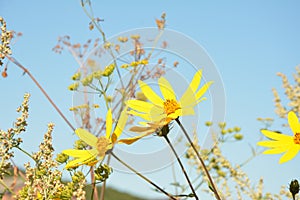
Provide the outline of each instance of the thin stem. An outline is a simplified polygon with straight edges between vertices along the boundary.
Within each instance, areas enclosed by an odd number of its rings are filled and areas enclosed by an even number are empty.
[[[92,186],[92,190],[91,199],[93,199],[97,200],[98,198],[98,193],[96,185],[94,170],[94,167],[91,167],[90,173],[91,173]]]
[[[188,183],[194,195],[195,199],[199,200],[197,199],[199,199],[195,191],[189,178],[183,165],[179,157],[170,141],[168,137],[166,136],[168,135],[164,135],[164,137],[171,149],[177,159],[178,162],[181,168],[182,172],[183,172]]]
[[[176,198],[172,196],[172,195],[168,193],[153,182],[143,175],[134,169],[126,163],[123,161],[112,152],[110,152],[111,155],[122,164],[125,166],[137,175],[153,186],[166,195],[171,199],[174,200],[176,200]]]
[[[7,58],[16,65],[24,71],[24,74],[28,74],[28,75],[41,91],[47,99],[59,114],[72,130],[75,131],[75,129],[72,125],[67,119],[61,111],[53,101],[43,88],[39,83],[29,71],[29,70],[22,65],[14,58],[7,55],[6,56]]]
[[[24,153],[36,162],[37,162],[33,157],[33,156],[26,151],[21,148],[18,146],[14,147],[16,148],[23,152]]]
[[[102,184],[100,196],[100,200],[104,200],[105,191],[106,187],[106,180],[104,180],[103,184]],[[111,153],[110,155],[109,153],[107,161],[107,165],[109,165],[111,157]]]
[[[14,195],[15,194],[14,191],[11,190],[5,183],[1,178],[0,180],[0,184],[5,188],[12,194]]]
[[[179,120],[179,118],[177,118],[176,121],[184,133],[185,136],[188,140],[190,144],[197,156],[197,157],[199,160],[203,168],[205,173],[208,178],[214,193],[216,198],[219,200],[221,200],[221,198],[213,181],[213,180],[210,175],[206,167],[204,162],[199,153],[194,145],[187,132]]]

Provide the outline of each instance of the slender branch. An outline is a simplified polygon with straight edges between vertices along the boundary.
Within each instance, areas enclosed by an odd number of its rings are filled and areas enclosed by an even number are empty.
[[[168,193],[153,182],[143,175],[134,169],[123,161],[118,157],[111,151],[110,154],[117,160],[122,164],[125,166],[137,175],[153,186],[166,195],[171,199],[174,200],[176,200],[176,198],[172,196],[172,195]]]
[[[213,181],[213,180],[210,175],[206,167],[204,162],[199,153],[194,145],[187,132],[179,120],[179,118],[177,118],[176,121],[182,130],[184,134],[188,140],[191,146],[195,152],[203,168],[205,173],[209,180],[210,184],[212,188],[216,198],[219,200],[221,200],[221,198]]]
[[[168,135],[164,135],[164,137],[171,149],[177,159],[178,162],[181,168],[182,172],[183,172],[188,183],[194,195],[195,199],[199,200],[197,199],[199,199],[195,191],[189,178],[183,165],[179,157],[170,141],[168,137],[166,136]]]
[[[14,195],[16,193],[10,189],[2,179],[0,179],[0,184],[7,190],[12,194]]]
[[[14,58],[7,55],[6,56],[7,58],[16,65],[24,71],[24,74],[28,74],[28,75],[41,91],[47,99],[59,114],[72,130],[75,131],[75,129],[69,121],[64,115],[61,111],[53,101],[43,88],[39,83],[29,71],[27,68],[26,68],[21,64]]]

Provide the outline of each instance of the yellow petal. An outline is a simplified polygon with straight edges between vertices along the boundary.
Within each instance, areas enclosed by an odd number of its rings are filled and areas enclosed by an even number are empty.
[[[148,114],[144,114],[134,111],[135,110],[132,110],[128,111],[128,114],[134,115],[135,116],[140,117],[145,120],[147,121],[151,121],[151,119],[150,114],[146,113]]]
[[[185,92],[182,96],[179,102],[181,107],[183,108],[186,107],[192,107],[196,105],[197,105],[197,100],[195,94],[191,88],[192,87],[188,87]]]
[[[64,167],[67,169],[77,167],[81,165],[87,164],[95,160],[97,156],[97,151],[94,151],[94,155],[90,154],[89,155],[88,157],[82,157],[68,162],[66,166]]]
[[[118,143],[123,143],[129,145],[139,140],[140,139],[149,135],[153,133],[152,132],[148,132],[148,133],[143,134],[135,137],[123,139],[119,140]]]
[[[201,81],[202,71],[203,70],[198,70],[195,74],[189,86],[191,89],[194,94],[197,90],[199,86]]]
[[[288,114],[288,120],[290,127],[294,134],[299,133],[300,133],[300,125],[296,114],[292,111],[291,110]]]
[[[149,113],[151,109],[154,105],[148,102],[143,101],[139,100],[131,99],[133,100],[128,100],[126,103],[130,108],[135,110],[139,112],[148,113]]]
[[[149,100],[154,104],[157,105],[163,105],[163,101],[164,102],[161,97],[158,96],[147,84],[142,81],[139,80],[138,82],[141,89],[144,94],[147,98]]]
[[[134,126],[135,127],[131,127],[129,130],[133,132],[140,133],[145,132],[151,130],[155,130],[153,132],[156,130],[152,127],[148,127]]]
[[[267,130],[261,130],[262,133],[267,137],[274,140],[285,141],[287,142],[293,140],[293,137],[291,136],[286,135],[271,131]]]
[[[119,137],[122,133],[126,124],[128,117],[127,113],[127,109],[128,107],[126,106],[123,111],[122,111],[116,127],[114,133],[115,134],[118,139]]]
[[[279,163],[281,164],[288,161],[292,159],[296,156],[300,149],[300,145],[294,145],[280,158]]]
[[[160,121],[167,116],[163,107],[157,106],[155,106],[151,109],[150,114],[150,120],[147,121],[156,122]]]
[[[75,130],[75,132],[79,137],[79,138],[92,147],[96,147],[97,145],[97,137],[95,136],[91,133],[84,129],[80,128],[79,128]]]
[[[97,154],[97,151],[93,149],[91,150],[82,150],[70,149],[66,149],[68,150],[63,150],[62,153],[66,154],[66,155],[79,158],[82,157],[90,157],[90,156],[95,154],[96,152]]]
[[[160,77],[158,81],[160,89],[165,100],[170,99],[176,100],[176,95],[175,97],[174,91],[170,83],[163,77]]]
[[[195,97],[197,100],[201,98],[208,89],[213,82],[211,81],[209,82],[208,82],[202,86],[200,90],[196,93]]]
[[[287,147],[279,147],[270,149],[264,151],[263,154],[280,154],[287,151],[288,150]]]
[[[112,113],[111,109],[109,109],[106,116],[106,138],[108,138],[109,140],[110,136],[112,129]]]
[[[293,141],[292,140],[287,142],[288,141],[276,141],[272,140],[274,141],[263,141],[257,142],[257,145],[267,147],[273,148],[276,147],[284,147],[289,146],[293,144]]]
[[[184,107],[183,109],[182,107],[182,112],[181,116],[194,115],[195,113],[194,109],[192,108],[194,107]]]

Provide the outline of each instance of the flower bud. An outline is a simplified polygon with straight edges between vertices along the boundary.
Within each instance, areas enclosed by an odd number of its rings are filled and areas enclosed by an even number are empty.
[[[101,165],[96,169],[94,171],[95,175],[95,179],[101,182],[106,181],[104,180],[108,179],[109,176],[112,172],[112,167],[111,169],[108,165],[104,164],[102,165]]]
[[[92,83],[93,79],[93,75],[91,74],[87,76],[82,79],[81,82],[83,86],[87,86]]]
[[[69,156],[63,153],[59,153],[61,154],[57,154],[56,161],[59,163],[64,163],[68,160]]]
[[[109,76],[112,74],[115,68],[115,64],[114,63],[109,65],[108,65],[102,73],[102,76],[108,77]]]
[[[76,73],[70,78],[75,81],[80,80],[81,76],[81,73],[79,72]]]
[[[237,140],[242,140],[243,139],[243,135],[238,133],[236,133],[235,135],[234,133],[234,138]]]
[[[289,190],[291,193],[294,199],[295,199],[295,196],[298,192],[299,194],[299,184],[297,180],[295,179],[296,180],[292,180],[289,186]]]
[[[70,91],[74,91],[78,89],[79,85],[79,83],[77,82],[73,83],[72,84],[68,86],[68,88]]]

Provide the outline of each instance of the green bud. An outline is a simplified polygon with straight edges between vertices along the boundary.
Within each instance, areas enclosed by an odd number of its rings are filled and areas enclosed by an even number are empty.
[[[82,79],[81,82],[83,86],[87,86],[92,83],[93,79],[93,75],[91,74],[87,76]]]
[[[74,149],[76,149],[81,150],[86,148],[87,146],[87,145],[84,141],[80,140],[76,140],[74,144]]]
[[[235,133],[236,132],[240,132],[241,128],[236,126],[234,128]]]
[[[76,81],[80,80],[81,76],[81,73],[79,72],[76,73],[70,78],[75,81]]]
[[[95,71],[91,74],[93,74],[93,78],[98,79],[99,80],[102,76],[102,71],[100,70],[96,71]]]
[[[227,129],[228,133],[231,133],[235,130],[233,128],[229,128]]]
[[[227,130],[223,129],[221,131],[222,136],[223,134],[224,136],[227,132]]]
[[[217,170],[217,174],[222,177],[225,177],[226,175],[226,173],[225,172],[221,170]]]
[[[218,124],[221,129],[224,129],[226,126],[226,122],[221,122]]]
[[[77,82],[73,83],[72,84],[68,86],[68,88],[70,91],[74,91],[78,89],[79,85],[79,83]]]
[[[95,175],[95,179],[98,181],[102,182],[109,178],[109,176],[112,172],[112,167],[111,169],[108,165],[104,164],[102,165],[101,165],[94,170]]]
[[[213,123],[211,121],[207,121],[206,123],[205,121],[205,125],[209,127],[210,125],[211,127]]]
[[[293,197],[294,200],[295,198],[295,196],[298,192],[299,194],[299,184],[297,180],[295,179],[296,180],[292,180],[289,186],[289,190],[291,193]]]
[[[57,154],[56,161],[59,163],[64,163],[68,160],[69,156],[63,153],[59,153],[61,154]]]
[[[72,181],[75,183],[77,183],[84,179],[85,179],[85,178],[84,174],[80,171],[76,171],[72,177]]]
[[[234,138],[237,140],[242,140],[243,139],[243,135],[238,133],[236,133],[235,135],[234,133]]]
[[[112,74],[115,68],[115,64],[113,63],[107,66],[106,67],[104,71],[102,72],[102,76],[108,77],[109,76]]]

